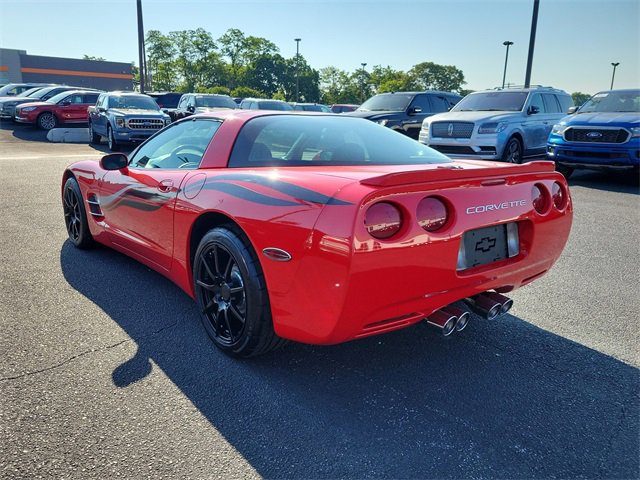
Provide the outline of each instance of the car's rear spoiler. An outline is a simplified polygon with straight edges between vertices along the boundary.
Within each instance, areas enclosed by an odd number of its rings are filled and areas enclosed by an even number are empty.
[[[492,178],[516,174],[543,173],[554,171],[555,167],[554,163],[549,161],[535,161],[520,165],[510,164],[495,166],[482,165],[482,162],[476,161],[472,162],[458,162],[440,165],[434,168],[406,171],[376,176],[360,180],[360,184],[381,187],[420,183],[483,177]]]

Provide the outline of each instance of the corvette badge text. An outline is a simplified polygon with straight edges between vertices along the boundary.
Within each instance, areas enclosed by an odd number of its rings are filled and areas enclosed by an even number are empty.
[[[497,204],[490,204],[468,207],[466,210],[466,214],[475,214],[487,212],[489,211],[500,210],[521,206],[526,206],[527,203],[526,200],[517,200],[515,201],[504,202]]]

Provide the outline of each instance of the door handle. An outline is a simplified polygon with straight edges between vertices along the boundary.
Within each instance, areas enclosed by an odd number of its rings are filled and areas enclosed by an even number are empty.
[[[160,192],[167,193],[171,191],[173,187],[173,181],[169,179],[167,179],[159,182],[157,188]]]

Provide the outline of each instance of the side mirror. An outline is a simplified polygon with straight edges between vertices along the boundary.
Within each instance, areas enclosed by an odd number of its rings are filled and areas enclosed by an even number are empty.
[[[568,115],[574,114],[578,109],[579,107],[577,106],[573,106],[569,108],[567,112]]]
[[[193,105],[189,105],[187,108],[187,112],[188,111],[192,113],[195,112],[195,107]]]
[[[417,114],[422,113],[422,109],[419,107],[412,107],[408,110],[408,114],[410,115],[414,115]]]
[[[71,105],[71,102],[69,101],[64,101],[60,104],[63,106],[67,106]]]
[[[527,112],[528,115],[536,114],[540,112],[540,110],[538,106],[536,106],[532,105],[528,107]]]
[[[99,107],[97,107],[97,111],[100,112],[105,112],[106,110],[106,108],[101,106]]]
[[[122,153],[114,153],[103,156],[100,160],[100,166],[105,170],[120,170],[127,167],[128,163],[128,159],[126,155]]]

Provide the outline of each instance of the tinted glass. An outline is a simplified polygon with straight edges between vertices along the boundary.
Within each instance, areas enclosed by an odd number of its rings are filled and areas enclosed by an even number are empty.
[[[202,120],[181,122],[171,125],[148,140],[137,149],[130,160],[130,166],[136,168],[171,168],[194,169],[198,167],[206,149],[220,125],[220,121]]]
[[[199,96],[195,96],[196,106],[200,107],[215,108],[223,108],[236,109],[237,105],[230,97],[220,96]]]
[[[554,94],[542,94],[543,101],[545,106],[546,113],[561,113],[561,109],[558,103]]]
[[[598,112],[640,112],[640,90],[628,90],[626,91],[617,91],[601,92],[595,95],[579,109],[579,113]]]
[[[445,112],[449,110],[450,104],[446,98],[436,95],[430,96],[431,108],[431,112],[436,113]]]
[[[256,118],[247,122],[238,135],[229,163],[231,167],[367,165],[419,164],[444,163],[452,161],[438,152],[405,136],[367,120],[349,117],[333,116],[317,116],[279,115]]]
[[[431,108],[429,103],[429,99],[427,95],[417,95],[411,103],[410,107],[415,108],[419,108],[421,111],[421,113],[427,113],[431,112]]]
[[[125,95],[121,96],[111,96],[109,99],[109,108],[133,109],[154,110],[159,110],[157,103],[150,97],[139,95]]]
[[[277,101],[258,101],[257,104],[257,108],[259,109],[266,110],[291,111],[294,109],[288,103]]]
[[[455,105],[451,111],[522,111],[528,93],[522,92],[494,91],[496,92],[486,92],[476,93],[468,95]]]
[[[377,95],[369,99],[360,106],[356,111],[404,111],[407,107],[414,96],[410,94],[380,94],[382,95]]]
[[[530,107],[533,106],[538,108],[539,113],[541,113],[545,112],[545,107],[543,103],[541,95],[537,93],[536,93],[532,95],[529,105]]]

